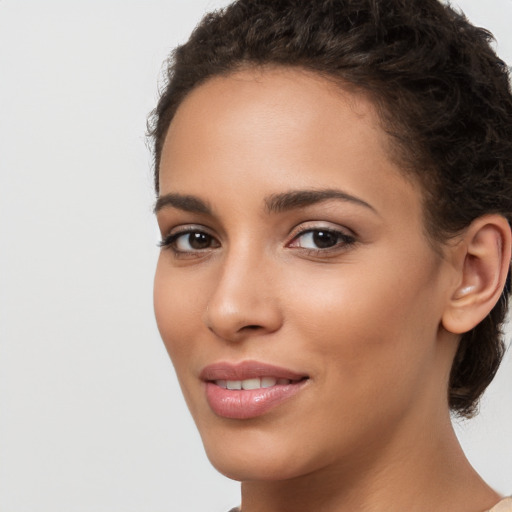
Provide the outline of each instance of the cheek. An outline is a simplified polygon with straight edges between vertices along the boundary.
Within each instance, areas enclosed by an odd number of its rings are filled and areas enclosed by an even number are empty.
[[[429,277],[403,267],[396,269],[396,265],[386,265],[385,259],[370,265],[361,266],[362,271],[354,264],[327,271],[304,274],[299,286],[291,286],[289,290],[290,309],[302,340],[310,344],[308,348],[323,357],[333,369],[341,367],[349,378],[365,380],[379,375],[393,377],[393,372],[403,367],[416,368],[420,365],[421,359],[434,349],[438,322],[434,307],[430,305],[435,295],[435,289],[429,281]]]
[[[201,324],[202,306],[200,293],[194,293],[196,288],[187,283],[183,282],[178,273],[172,271],[166,266],[165,257],[161,255],[157,267],[154,282],[154,293],[153,297],[156,322],[166,348],[178,372],[180,368],[180,362],[187,354],[191,347],[190,338],[193,331]]]
[[[294,348],[297,352],[306,354],[312,366],[316,383],[321,392],[316,395],[311,414],[312,432],[316,429],[330,442],[321,456],[328,457],[338,449],[343,452],[360,446],[358,442],[381,438],[412,405],[417,398],[419,390],[427,389],[432,378],[435,363],[436,317],[427,318],[424,305],[435,292],[419,280],[384,273],[382,278],[376,278],[380,273],[358,273],[355,267],[327,275],[309,273],[297,287],[290,287],[288,295],[296,331],[298,342]],[[302,288],[302,300],[297,300]]]
[[[154,293],[153,297],[156,322],[162,339],[173,364],[184,398],[193,416],[196,416],[195,411],[199,398],[193,394],[198,392],[194,387],[190,385],[193,380],[195,359],[199,336],[197,334],[202,324],[202,301],[201,293],[194,292],[202,290],[198,283],[193,287],[175,272],[166,265],[165,258],[161,256],[157,266],[154,282]]]

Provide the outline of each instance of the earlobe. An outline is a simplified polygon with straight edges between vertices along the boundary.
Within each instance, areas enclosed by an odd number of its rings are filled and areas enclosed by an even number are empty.
[[[450,297],[449,302],[443,314],[442,324],[445,329],[456,334],[461,334],[472,329],[488,315],[498,300],[502,292],[510,266],[511,252],[511,230],[507,220],[499,215],[487,215],[475,219],[467,229],[460,240],[459,251],[455,264],[458,277],[457,284]]]

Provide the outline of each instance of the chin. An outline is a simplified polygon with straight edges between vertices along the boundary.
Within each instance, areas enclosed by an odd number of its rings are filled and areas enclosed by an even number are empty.
[[[308,454],[307,448],[296,436],[280,435],[276,432],[271,433],[255,429],[242,429],[238,428],[238,432],[225,433],[218,437],[210,428],[202,437],[206,453],[212,465],[222,474],[231,479],[239,481],[276,481],[292,479],[302,476],[318,469],[325,464],[325,457]]]
[[[291,467],[290,462],[294,458],[289,456],[282,459],[268,454],[260,455],[243,459],[233,455],[231,451],[222,455],[215,454],[211,455],[207,453],[209,460],[216,470],[228,478],[241,482],[246,481],[278,481],[287,480],[299,477],[310,472],[303,468],[297,467],[296,462]]]

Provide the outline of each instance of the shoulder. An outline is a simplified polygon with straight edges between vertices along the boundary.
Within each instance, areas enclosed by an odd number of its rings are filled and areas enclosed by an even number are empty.
[[[491,509],[487,512],[512,512],[512,497],[509,497],[502,500]],[[232,509],[228,512],[241,512],[239,508],[237,507],[236,507]]]
[[[507,497],[509,498],[506,498],[501,501],[491,509],[490,508],[489,512],[512,512],[512,497]]]

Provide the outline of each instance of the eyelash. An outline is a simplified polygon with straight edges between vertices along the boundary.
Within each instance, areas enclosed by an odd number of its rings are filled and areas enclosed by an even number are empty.
[[[207,247],[203,249],[181,250],[177,248],[176,244],[180,238],[188,236],[190,241],[190,237],[193,235],[206,236],[211,241],[215,241],[217,245],[215,248],[221,245],[216,240],[214,236],[210,235],[205,229],[199,226],[190,226],[190,227],[181,229],[175,233],[171,233],[163,238],[158,244],[159,247],[165,250],[169,249],[173,252],[175,257],[195,257],[208,251],[212,247]]]
[[[295,247],[311,255],[325,255],[333,253],[338,253],[347,250],[356,243],[356,237],[343,232],[343,231],[327,227],[323,227],[319,226],[306,229],[302,229],[295,234],[291,241],[286,245],[289,247]],[[321,248],[320,247],[312,248],[302,247],[298,245],[292,245],[307,235],[309,235],[314,243],[315,233],[318,237],[320,234],[327,235],[332,238],[333,236],[336,241],[332,246]]]
[[[287,247],[295,248],[310,255],[316,255],[318,256],[341,252],[348,249],[356,243],[356,237],[332,228],[320,226],[299,230],[294,234],[291,241],[287,243]],[[157,245],[165,250],[171,249],[176,258],[197,257],[203,255],[208,251],[221,246],[213,235],[209,234],[205,229],[199,226],[195,227],[191,226],[170,234],[163,238]],[[335,244],[331,246],[322,248],[309,248],[294,244],[307,235],[313,236],[322,234],[337,238]],[[201,249],[183,250],[178,249],[176,245],[181,237],[189,237],[188,242],[190,246],[190,236],[197,235],[200,237],[208,237],[209,246]]]

